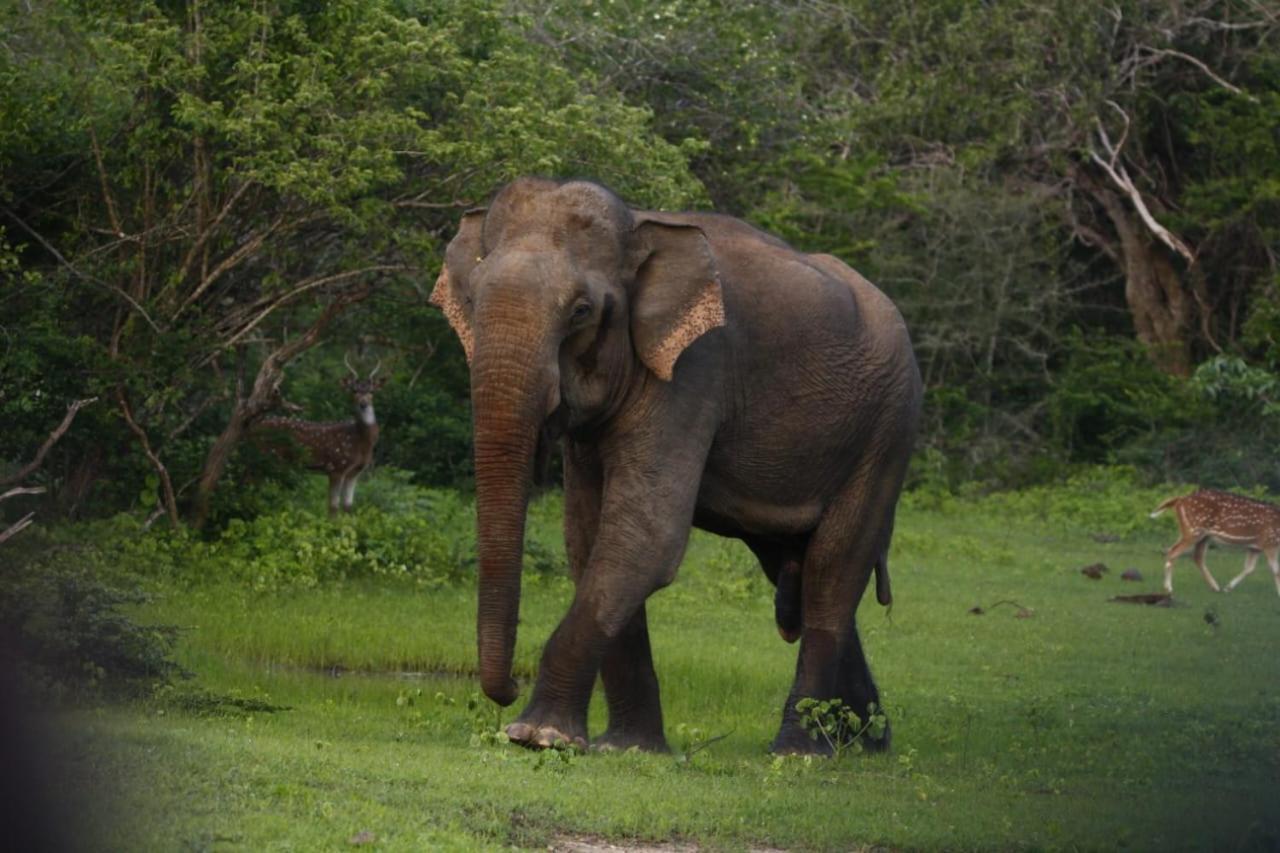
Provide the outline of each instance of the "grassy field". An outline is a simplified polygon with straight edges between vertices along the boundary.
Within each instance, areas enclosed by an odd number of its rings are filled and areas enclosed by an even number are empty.
[[[569,839],[696,844],[711,849],[841,850],[880,845],[898,849],[1274,849],[1280,842],[1280,600],[1264,568],[1231,595],[1213,595],[1187,560],[1177,566],[1175,607],[1111,604],[1114,595],[1158,590],[1162,548],[1174,539],[1172,522],[1144,519],[1158,493],[1094,499],[1085,483],[1072,488],[1000,500],[910,500],[901,512],[891,565],[896,603],[888,615],[867,596],[860,627],[895,731],[889,754],[808,761],[767,755],[796,659],[773,629],[770,589],[741,547],[696,535],[676,583],[651,600],[651,629],[673,755],[535,753],[497,742],[493,733],[522,706],[499,712],[479,695],[474,668],[474,587],[465,581],[428,588],[401,580],[351,580],[262,591],[216,578],[152,584],[159,594],[139,615],[186,628],[178,657],[198,677],[153,700],[68,712],[59,717],[53,760],[76,779],[94,848],[126,850],[250,850],[546,848]],[[527,685],[541,646],[566,606],[572,589],[560,575],[543,572],[526,580],[516,666]],[[533,514],[535,532],[553,541],[557,504],[553,498]],[[1214,550],[1209,561],[1222,582],[1239,570],[1241,556]],[[1101,580],[1089,580],[1078,569],[1101,560],[1111,568]],[[592,705],[592,734],[603,730],[602,696]],[[1147,580],[1124,584],[1118,575],[1131,566]]]

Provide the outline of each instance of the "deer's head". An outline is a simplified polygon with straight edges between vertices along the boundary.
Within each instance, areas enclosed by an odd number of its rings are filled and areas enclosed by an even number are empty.
[[[373,395],[385,385],[386,377],[374,378],[380,368],[380,359],[375,365],[367,378],[361,378],[359,374],[351,364],[348,356],[344,358],[344,363],[352,374],[342,380],[342,385],[352,396],[357,418],[360,422],[368,426],[374,425],[376,421],[373,405]]]

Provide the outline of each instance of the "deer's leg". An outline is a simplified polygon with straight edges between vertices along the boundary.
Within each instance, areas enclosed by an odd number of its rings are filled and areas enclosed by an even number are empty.
[[[340,504],[342,479],[339,474],[331,474],[329,478],[329,489],[328,512],[331,517],[337,514]]]
[[[1270,569],[1271,569],[1276,586],[1278,595],[1280,592],[1280,547],[1273,547],[1266,550],[1266,555]]]
[[[1163,588],[1166,593],[1172,593],[1172,580],[1173,564],[1176,559],[1192,547],[1197,545],[1200,540],[1193,536],[1185,534],[1166,551],[1166,560],[1164,566],[1164,581]]]
[[[357,480],[359,476],[359,471],[348,473],[345,477],[342,486],[342,507],[345,512],[352,512],[355,489]]]
[[[1204,557],[1208,547],[1209,541],[1207,537],[1199,541],[1195,547],[1194,556],[1195,562],[1206,582],[1215,592],[1220,592],[1221,590],[1219,585],[1208,569],[1204,561]]]
[[[1226,585],[1225,591],[1231,591],[1246,577],[1254,571],[1258,560],[1261,554],[1259,550],[1250,549],[1246,556],[1243,571]]]

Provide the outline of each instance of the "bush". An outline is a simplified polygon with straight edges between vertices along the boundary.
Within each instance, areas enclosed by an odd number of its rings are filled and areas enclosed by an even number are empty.
[[[471,499],[455,491],[425,488],[412,483],[412,472],[383,468],[363,482],[356,512],[331,518],[322,512],[322,478],[311,478],[303,489],[283,497],[280,508],[251,519],[233,519],[209,540],[186,528],[141,530],[136,520],[124,517],[79,527],[76,535],[97,543],[96,557],[104,571],[123,571],[141,578],[161,578],[194,584],[210,581],[230,581],[260,591],[313,587],[328,582],[378,578],[403,581],[419,588],[433,588],[462,581],[474,573],[476,517]],[[541,576],[564,571],[565,562],[559,522],[561,504],[557,495],[533,501],[525,544],[525,571]]]
[[[148,600],[142,592],[100,580],[77,558],[84,556],[77,550],[54,549],[41,558],[19,565],[11,565],[0,587],[0,658],[9,658],[4,664],[17,673],[20,685],[36,696],[82,700],[101,696],[142,695],[187,673],[170,658],[179,630],[170,625],[140,625],[121,610]]]
[[[1122,535],[1134,532],[1149,524],[1149,513],[1164,499],[1189,488],[1144,482],[1135,468],[1117,465],[1079,467],[1063,482],[1025,488],[1015,491],[1003,491],[981,494],[974,490],[959,495],[932,489],[917,489],[904,494],[903,506],[938,511],[971,512],[978,507],[984,516],[1039,523],[1098,534]]]

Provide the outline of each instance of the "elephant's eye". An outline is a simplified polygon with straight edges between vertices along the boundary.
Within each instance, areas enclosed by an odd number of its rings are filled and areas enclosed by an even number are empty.
[[[592,308],[590,303],[586,301],[579,301],[574,306],[571,312],[570,318],[574,321],[581,321],[590,316]]]

